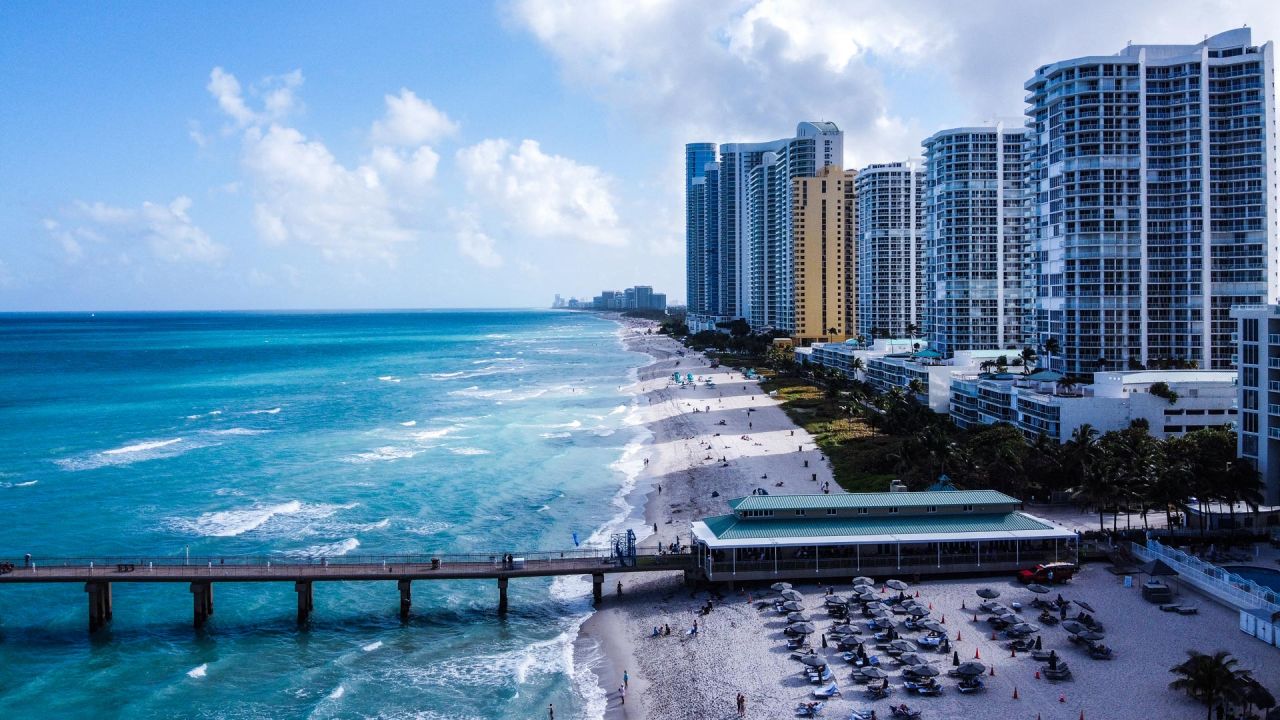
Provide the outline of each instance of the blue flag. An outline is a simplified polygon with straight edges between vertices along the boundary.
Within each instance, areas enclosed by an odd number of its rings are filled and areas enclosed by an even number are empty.
[[[575,548],[579,546],[579,540],[578,535],[576,531],[575,530],[572,534],[572,537]]]

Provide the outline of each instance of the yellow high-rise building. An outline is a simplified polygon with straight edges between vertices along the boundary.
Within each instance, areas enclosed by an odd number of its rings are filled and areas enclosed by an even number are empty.
[[[856,171],[827,166],[815,177],[800,177],[793,179],[793,239],[794,307],[795,329],[792,337],[796,346],[801,347],[817,342],[840,342],[856,334],[856,273],[855,240],[856,225],[855,184]]]

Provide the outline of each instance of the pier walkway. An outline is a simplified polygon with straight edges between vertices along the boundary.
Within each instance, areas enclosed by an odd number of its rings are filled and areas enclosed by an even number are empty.
[[[634,550],[623,554],[606,550],[580,550],[549,552],[418,556],[401,555],[316,558],[259,557],[255,556],[184,557],[23,558],[11,561],[12,570],[0,574],[0,587],[12,584],[55,583],[84,583],[89,600],[89,632],[96,632],[113,618],[111,586],[115,583],[189,583],[193,599],[194,626],[202,627],[213,612],[213,583],[218,582],[292,582],[297,593],[298,622],[306,623],[313,608],[314,582],[396,581],[399,590],[401,618],[407,618],[411,605],[412,581],[484,579],[498,580],[498,613],[507,612],[507,588],[510,578],[574,575],[592,575],[594,600],[601,600],[604,574],[667,571],[696,571],[695,561],[690,554],[667,554]]]

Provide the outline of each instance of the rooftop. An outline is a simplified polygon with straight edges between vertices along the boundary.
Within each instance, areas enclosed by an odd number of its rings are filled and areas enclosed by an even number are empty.
[[[752,510],[816,510],[862,508],[884,508],[941,507],[1020,504],[1020,500],[994,490],[893,492],[796,495],[753,495],[728,501],[729,506],[736,512]]]
[[[702,521],[718,541],[764,540],[784,545],[799,544],[804,540],[822,539],[827,542],[943,542],[979,539],[996,539],[1069,537],[1071,533],[1020,511],[999,514],[850,517],[840,518],[742,519],[735,515],[723,515],[706,518]]]

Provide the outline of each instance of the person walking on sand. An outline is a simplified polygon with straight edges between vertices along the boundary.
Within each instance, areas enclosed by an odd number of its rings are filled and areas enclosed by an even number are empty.
[[[745,717],[745,697],[742,693],[738,693],[736,697],[736,709],[739,717]]]
[[[548,708],[548,716],[549,720],[554,720],[555,716],[554,705],[549,703]]]
[[[619,580],[616,587],[616,592],[618,597],[621,597],[623,592],[622,585],[621,581]]]
[[[624,669],[623,678],[624,683],[623,684],[624,688],[629,688],[629,675],[628,671]]]
[[[624,686],[620,686],[618,690],[620,702],[621,705],[625,705],[626,690]]]

